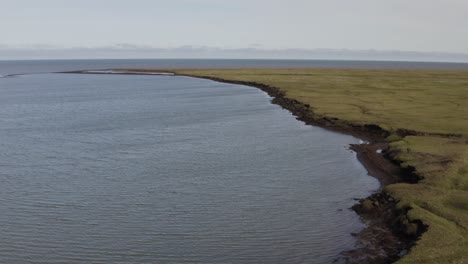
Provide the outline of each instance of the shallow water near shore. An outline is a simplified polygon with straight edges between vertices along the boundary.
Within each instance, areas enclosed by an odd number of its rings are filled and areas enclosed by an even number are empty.
[[[48,263],[299,263],[330,263],[343,251],[353,248],[355,240],[350,234],[364,228],[358,216],[349,209],[355,202],[354,198],[364,198],[379,187],[377,180],[370,177],[347,146],[351,143],[359,143],[358,139],[306,125],[296,120],[289,112],[269,103],[270,97],[255,88],[178,76],[80,75],[53,74],[35,74],[0,79],[0,142],[1,146],[0,157],[0,263],[22,263],[30,261]]]

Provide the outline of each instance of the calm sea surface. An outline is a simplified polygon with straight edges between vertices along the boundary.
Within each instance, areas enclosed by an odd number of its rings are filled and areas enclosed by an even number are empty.
[[[78,75],[45,73],[25,75],[0,79],[0,263],[254,263],[330,263],[341,251],[353,248],[355,241],[351,234],[364,228],[357,215],[348,209],[355,202],[353,198],[365,197],[378,187],[378,182],[367,175],[366,171],[347,148],[349,143],[359,143],[357,139],[305,125],[294,118],[289,112],[271,104],[269,96],[254,88],[185,77],[163,76]],[[41,66],[8,66],[2,61],[2,73],[38,72]],[[43,73],[54,67],[43,62]],[[85,67],[80,64],[57,70]]]

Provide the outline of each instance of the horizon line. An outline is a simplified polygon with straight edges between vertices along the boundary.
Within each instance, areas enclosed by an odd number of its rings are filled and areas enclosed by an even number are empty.
[[[226,58],[217,58],[203,57],[197,58],[183,57],[161,58],[154,57],[142,58],[135,57],[117,58],[105,58],[98,57],[94,58],[46,58],[14,59],[4,59],[0,58],[0,61],[4,62],[9,61],[79,61],[102,60],[238,60],[269,61],[333,61],[366,62],[390,62],[413,63],[430,63],[453,64],[468,64],[468,61],[464,62],[460,61],[448,61],[414,60],[383,59],[374,60],[370,59],[315,59],[309,58],[305,59],[291,58]]]

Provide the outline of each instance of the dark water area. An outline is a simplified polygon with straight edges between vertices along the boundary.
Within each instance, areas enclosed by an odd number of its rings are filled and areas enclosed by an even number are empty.
[[[359,143],[358,139],[306,125],[298,121],[287,111],[271,103],[266,94],[254,88],[185,77],[161,76],[33,74],[0,79],[0,263],[298,263],[331,263],[341,251],[353,248],[356,241],[351,234],[364,228],[358,216],[349,209],[355,202],[353,198],[363,198],[378,188],[378,182],[370,176],[348,148],[349,143]]]
[[[363,69],[424,69],[447,70],[468,70],[468,63],[423,62],[382,61],[351,61],[329,60],[255,60],[241,59],[237,60],[231,59],[114,59],[100,60],[96,59],[94,60],[41,60],[19,61],[0,61],[0,75],[50,72],[80,70],[104,69],[123,68],[340,68]]]

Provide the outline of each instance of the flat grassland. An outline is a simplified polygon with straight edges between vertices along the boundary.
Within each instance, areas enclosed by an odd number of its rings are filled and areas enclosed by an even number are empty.
[[[468,263],[468,75],[468,71],[416,70],[308,69],[178,69],[170,71],[180,75],[222,79],[228,81],[250,82],[272,86],[285,93],[285,97],[310,106],[310,110],[318,117],[332,118],[335,126],[360,125],[376,125],[389,133],[387,140],[394,158],[403,167],[411,168],[420,180],[416,183],[399,183],[386,186],[384,191],[398,200],[398,208],[412,208],[408,212],[409,221],[421,220],[428,228],[408,254],[400,259],[397,263]],[[146,69],[144,71],[158,71]]]

